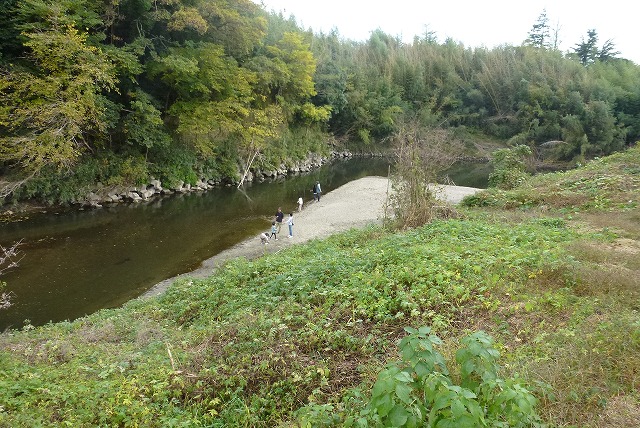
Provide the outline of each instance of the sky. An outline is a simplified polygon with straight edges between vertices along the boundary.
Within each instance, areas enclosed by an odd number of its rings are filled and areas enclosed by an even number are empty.
[[[400,37],[409,44],[416,35],[423,36],[426,31],[433,32],[439,42],[444,42],[448,37],[469,47],[493,47],[506,44],[521,45],[541,14],[545,9],[550,28],[559,28],[560,49],[564,52],[568,51],[587,37],[587,31],[594,28],[597,32],[599,48],[610,38],[622,57],[631,60],[640,65],[640,32],[639,28],[640,2],[633,0],[609,0],[605,1],[583,0],[526,0],[461,0],[295,0],[252,0],[258,4],[262,4],[267,11],[282,12],[287,19],[292,14],[303,28],[326,33],[336,28],[342,38],[358,41],[368,40],[372,30],[379,29],[388,34]]]

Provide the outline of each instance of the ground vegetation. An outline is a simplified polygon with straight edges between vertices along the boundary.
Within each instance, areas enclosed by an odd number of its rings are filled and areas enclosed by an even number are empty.
[[[0,337],[0,424],[14,427],[48,425],[102,426],[445,426],[453,421],[461,426],[580,426],[603,427],[633,426],[640,415],[638,389],[640,338],[639,298],[640,206],[640,149],[635,148],[587,163],[571,171],[531,177],[512,190],[489,190],[467,198],[456,219],[440,219],[401,232],[373,226],[290,247],[252,261],[237,257],[206,278],[183,278],[156,298],[131,301],[122,308],[105,310],[78,320],[5,332]]]

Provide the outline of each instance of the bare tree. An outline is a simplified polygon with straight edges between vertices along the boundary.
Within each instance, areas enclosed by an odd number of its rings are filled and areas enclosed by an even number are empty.
[[[23,185],[29,181],[36,175],[36,171],[30,173],[27,177],[21,179],[21,180],[9,182],[5,181],[0,181],[0,199],[3,199],[11,195],[18,189]]]
[[[18,266],[19,262],[22,258],[22,256],[18,250],[19,245],[22,243],[22,239],[9,247],[0,246],[0,275],[4,274],[7,271]],[[12,305],[11,301],[12,293],[3,291],[6,285],[4,282],[0,282],[0,310],[9,308]]]
[[[447,130],[436,128],[425,128],[413,123],[404,126],[394,137],[394,144],[396,160],[395,171],[391,178],[394,191],[389,202],[395,215],[394,222],[396,227],[403,229],[420,226],[429,222],[433,219],[455,215],[455,211],[451,208],[437,199],[437,188],[435,184],[439,175],[445,170],[452,166],[462,153],[462,143],[458,140]]]

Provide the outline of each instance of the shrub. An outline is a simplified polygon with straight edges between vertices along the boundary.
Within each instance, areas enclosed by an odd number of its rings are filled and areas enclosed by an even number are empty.
[[[391,364],[379,374],[373,388],[371,398],[358,423],[362,426],[372,426],[453,427],[527,427],[539,425],[539,418],[535,413],[536,398],[515,379],[501,379],[498,375],[498,352],[493,346],[493,339],[482,331],[474,333],[461,340],[463,347],[456,352],[456,361],[459,365],[460,385],[455,384],[446,366],[445,358],[434,348],[442,343],[439,337],[432,334],[430,327],[422,327],[417,330],[412,328],[405,329],[409,334],[399,344],[402,360]]]
[[[410,124],[397,133],[394,137],[394,148],[396,159],[395,171],[392,177],[394,191],[390,199],[390,204],[394,214],[393,225],[399,229],[404,229],[420,226],[430,222],[436,218],[443,218],[456,217],[457,213],[451,207],[447,206],[437,199],[433,185],[441,172],[451,167],[462,150],[461,142],[454,138],[450,132],[439,129],[422,130],[414,124]]]
[[[531,149],[525,145],[518,145],[512,148],[500,149],[493,152],[491,162],[494,166],[494,170],[489,177],[489,186],[496,187],[507,190],[517,187],[524,182],[528,175],[525,170],[524,157],[531,155]]]

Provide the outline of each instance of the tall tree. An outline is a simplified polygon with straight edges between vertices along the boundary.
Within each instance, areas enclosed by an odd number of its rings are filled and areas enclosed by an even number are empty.
[[[596,29],[590,29],[587,33],[587,38],[586,42],[583,36],[580,43],[576,44],[573,50],[573,55],[579,60],[582,65],[587,66],[595,62],[598,57],[598,49],[597,44],[598,38]]]
[[[587,38],[586,42],[583,37],[581,42],[575,46],[571,55],[579,60],[582,65],[587,66],[597,61],[604,62],[610,61],[621,53],[615,50],[615,45],[611,39],[607,40],[599,50],[597,45],[598,39],[597,31],[593,29],[587,31]]]
[[[542,13],[538,17],[528,34],[525,44],[531,46],[539,48],[552,48],[553,46],[551,42],[549,21],[547,16],[546,9],[543,9]]]
[[[606,62],[615,58],[621,53],[615,50],[615,45],[611,39],[609,39],[604,43],[602,47],[598,53],[598,60],[602,62]]]

